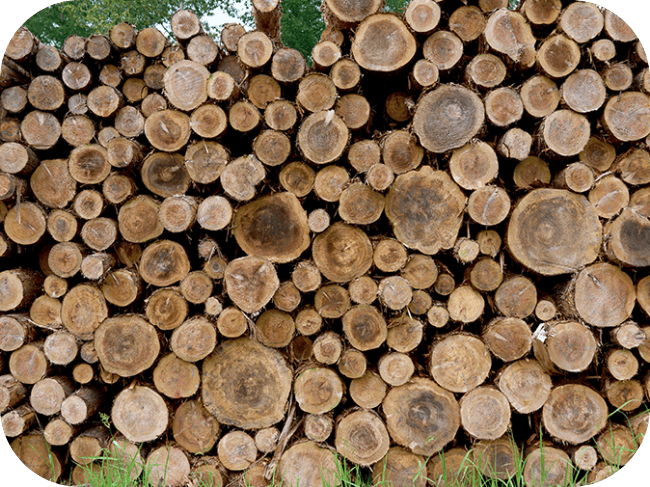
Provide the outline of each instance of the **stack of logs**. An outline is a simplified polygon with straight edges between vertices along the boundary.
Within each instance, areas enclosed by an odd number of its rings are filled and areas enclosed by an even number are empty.
[[[3,429],[18,457],[40,476],[82,484],[101,465],[91,459],[105,449],[135,462],[129,474],[135,479],[147,465],[152,485],[180,485],[201,480],[218,487],[239,478],[254,486],[267,486],[273,476],[291,486],[320,487],[335,476],[337,456],[359,466],[377,482],[388,479],[394,486],[436,484],[443,474],[462,481],[465,457],[487,476],[503,480],[515,475],[516,459],[525,458],[525,485],[563,485],[567,470],[579,468],[597,482],[628,461],[646,430],[649,367],[650,253],[650,75],[645,52],[630,28],[618,17],[589,3],[555,0],[525,0],[516,12],[507,9],[507,0],[413,0],[400,14],[383,13],[381,0],[324,0],[322,7],[326,27],[309,63],[299,51],[281,45],[279,1],[253,0],[257,30],[229,23],[218,41],[205,34],[196,15],[182,9],[171,18],[175,44],[156,29],[117,24],[107,35],[69,36],[61,50],[41,44],[25,27],[17,31],[7,49],[1,74],[0,217],[0,401]]]

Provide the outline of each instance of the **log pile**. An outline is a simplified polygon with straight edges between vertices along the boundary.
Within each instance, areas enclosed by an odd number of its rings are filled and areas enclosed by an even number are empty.
[[[135,480],[148,465],[152,485],[182,485],[198,478],[218,487],[243,477],[251,486],[266,486],[274,474],[288,485],[319,486],[334,478],[336,456],[363,467],[363,472],[396,485],[438,485],[441,477],[461,479],[466,455],[484,475],[504,480],[515,474],[515,458],[525,457],[525,485],[563,485],[568,465],[589,473],[590,482],[608,476],[610,463],[626,464],[645,431],[649,415],[636,416],[650,400],[650,222],[650,77],[645,51],[622,19],[589,3],[554,0],[525,0],[517,11],[507,10],[507,0],[451,1],[413,0],[401,14],[383,13],[381,1],[324,0],[321,8],[327,25],[309,63],[299,51],[281,45],[279,1],[253,0],[256,30],[229,23],[216,40],[206,34],[194,13],[182,10],[172,16],[173,41],[156,29],[117,24],[105,35],[69,36],[61,50],[41,44],[26,28],[18,29],[6,51],[1,73],[0,220],[0,407],[4,431],[20,460],[42,477],[85,483],[85,468],[100,469],[91,459],[104,449],[135,462],[129,474]],[[115,442],[99,418],[109,415]]]

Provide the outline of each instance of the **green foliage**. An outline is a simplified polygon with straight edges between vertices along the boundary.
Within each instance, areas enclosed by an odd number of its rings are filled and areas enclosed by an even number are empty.
[[[130,22],[140,29],[155,26],[171,36],[170,18],[172,14],[182,7],[194,12],[202,19],[218,8],[233,16],[239,15],[235,5],[229,0],[75,0],[48,7],[29,19],[24,25],[42,41],[60,47],[65,39],[72,34],[87,36],[91,34],[106,34],[113,25],[122,22]],[[204,23],[205,30],[215,35],[217,30]]]
[[[26,22],[25,26],[43,42],[60,48],[67,37],[74,34],[86,37],[92,34],[106,34],[113,25],[122,22],[131,22],[139,29],[155,26],[161,29],[171,38],[170,16],[181,7],[195,12],[202,20],[216,9],[220,9],[239,20],[248,29],[254,28],[251,0],[242,0],[235,2],[228,0],[75,0],[50,6],[37,13]],[[325,26],[320,10],[321,0],[282,0],[282,13],[281,36],[284,44],[300,51],[308,59]],[[386,0],[385,11],[403,13],[409,0]],[[204,22],[204,29],[213,35],[218,35],[218,26],[210,27]]]
[[[283,43],[287,46],[299,50],[308,60],[311,56],[311,50],[318,41],[325,26],[320,11],[321,0],[282,0],[282,7],[281,35]]]
[[[281,29],[282,40],[285,45],[299,50],[309,60],[311,56],[311,51],[319,39],[321,34],[325,27],[320,10],[321,0],[282,0],[282,9],[283,13]],[[409,0],[387,0],[385,8],[386,11],[403,13],[403,12]]]
[[[386,0],[384,10],[390,12],[395,12],[403,14],[410,0]]]

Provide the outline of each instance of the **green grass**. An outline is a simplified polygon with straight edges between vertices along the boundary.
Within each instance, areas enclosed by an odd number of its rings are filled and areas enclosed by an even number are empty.
[[[462,462],[460,475],[454,475],[445,471],[441,479],[435,479],[434,485],[449,487],[526,487],[524,480],[524,470],[527,459],[521,454],[522,449],[514,444],[515,459],[514,474],[505,480],[485,476],[481,471],[480,458],[474,464],[472,452],[468,452]],[[93,459],[94,463],[103,467],[97,471],[93,471],[90,466],[83,466],[86,472],[86,486],[91,487],[145,487],[150,485],[151,466],[141,465],[142,473],[134,482],[129,475],[136,466],[135,459],[125,462],[108,451],[104,451],[99,457]],[[331,485],[325,482],[323,487],[409,487],[407,486],[395,486],[387,481],[386,464],[377,483],[373,484],[371,470],[354,464],[350,464],[343,458],[337,456],[336,463],[335,482]],[[574,487],[588,485],[587,473],[569,464],[565,482],[561,487]],[[552,445],[548,442],[544,443],[540,433],[540,440],[543,471],[540,486],[544,484],[546,475],[552,466],[544,464],[544,448]],[[281,479],[276,479],[275,474],[270,485],[274,487],[300,487],[284,485]],[[624,452],[620,450],[618,461],[610,466],[612,475],[620,469],[620,455]],[[241,487],[249,487],[242,476],[241,482],[233,484],[231,479],[230,485]],[[424,474],[423,467],[414,477],[419,480]],[[194,487],[209,487],[201,482],[194,482]],[[444,453],[439,454],[444,469],[445,460]],[[595,439],[591,441],[594,447],[598,448]],[[108,417],[103,419],[108,427]],[[635,454],[640,442],[635,445]]]

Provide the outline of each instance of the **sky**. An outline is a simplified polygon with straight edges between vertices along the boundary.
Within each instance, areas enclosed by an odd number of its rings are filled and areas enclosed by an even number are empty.
[[[221,27],[227,23],[234,22],[239,22],[238,19],[230,16],[226,13],[219,9],[214,11],[213,15],[207,16],[202,19],[211,26],[217,27]],[[237,7],[238,11],[242,11],[244,7],[244,2],[233,2]]]

